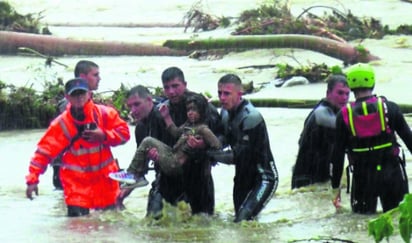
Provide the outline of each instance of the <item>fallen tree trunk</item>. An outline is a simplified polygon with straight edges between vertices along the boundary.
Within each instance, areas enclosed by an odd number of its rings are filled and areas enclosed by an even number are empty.
[[[313,108],[319,101],[320,100],[308,99],[298,99],[276,98],[250,98],[244,97],[247,99],[252,102],[255,107],[279,108]],[[402,113],[409,116],[412,115],[412,104],[398,104]],[[219,101],[214,99],[210,102],[215,106],[220,107]]]
[[[274,35],[233,36],[221,38],[212,38],[197,40],[190,39],[182,40],[169,40],[164,43],[164,46],[174,49],[179,49],[189,51],[200,50],[219,49],[234,50],[260,48],[258,49],[277,48],[293,48],[306,49],[322,53],[329,56],[342,60],[349,64],[360,62],[369,62],[375,60],[379,60],[380,58],[369,53],[369,51],[362,47],[355,47],[347,43],[340,42],[326,38],[308,35],[286,34]]]
[[[91,22],[75,22],[77,23],[69,22],[48,22],[46,23],[48,26],[59,27],[96,27],[103,28],[101,27],[120,28],[182,28],[186,26],[182,23],[174,23],[176,24],[170,23],[153,22],[147,23],[132,23],[134,22],[126,23],[121,23],[123,22],[115,23]]]
[[[0,53],[5,54],[17,54],[22,47],[30,48],[46,55],[54,56],[69,55],[129,55],[146,56],[183,56],[189,54],[185,51],[184,51],[156,45],[133,43],[109,41],[92,41],[69,39],[43,35],[23,33],[4,31],[0,31]]]
[[[278,107],[283,108],[313,108],[319,101],[320,100],[302,99],[291,99],[271,98],[246,98],[249,100],[257,107],[263,107],[274,108]],[[217,100],[212,100],[211,103],[217,107],[219,107],[219,101]]]
[[[0,53],[5,54],[17,54],[22,47],[30,48],[46,55],[54,56],[69,55],[116,55],[157,56],[184,56],[195,50],[223,49],[237,51],[248,49],[277,48],[294,48],[307,49],[325,54],[338,59],[342,60],[347,63],[366,62],[380,59],[370,54],[367,49],[354,47],[349,44],[340,42],[325,38],[307,35],[274,35],[252,36],[233,36],[222,38],[212,38],[200,40],[184,39],[186,40],[168,40],[161,46],[148,44],[108,41],[92,41],[63,38],[45,35],[0,31]]]

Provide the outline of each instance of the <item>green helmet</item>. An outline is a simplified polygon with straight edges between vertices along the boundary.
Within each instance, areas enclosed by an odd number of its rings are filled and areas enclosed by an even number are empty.
[[[375,83],[374,71],[370,65],[368,64],[363,63],[359,63],[354,65],[349,68],[348,69],[346,73],[347,75],[347,81],[348,85],[351,90],[359,88],[373,88]]]

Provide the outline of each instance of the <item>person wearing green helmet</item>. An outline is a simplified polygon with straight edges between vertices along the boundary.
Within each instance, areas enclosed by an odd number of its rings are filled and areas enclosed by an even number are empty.
[[[398,105],[382,96],[373,95],[375,83],[375,74],[373,68],[368,64],[358,63],[347,69],[347,82],[357,101],[348,103],[337,115],[336,124],[336,142],[332,157],[332,187],[336,196],[334,202],[335,207],[340,207],[340,183],[344,166],[345,151],[348,157],[350,170],[353,174],[350,197],[352,211],[361,214],[369,214],[376,213],[377,207],[377,199],[379,198],[384,212],[397,207],[405,194],[409,193],[408,183],[402,149],[397,141],[396,134],[402,139],[408,149],[412,153],[412,133]]]

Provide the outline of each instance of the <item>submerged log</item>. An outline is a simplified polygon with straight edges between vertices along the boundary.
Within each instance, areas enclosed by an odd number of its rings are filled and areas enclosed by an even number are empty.
[[[183,56],[188,54],[187,52],[157,45],[109,41],[95,41],[79,40],[43,35],[23,33],[4,31],[0,31],[0,53],[7,54],[18,54],[19,48],[23,47],[30,48],[46,55],[56,56],[67,55],[115,55],[166,56]]]
[[[234,36],[219,38],[198,39],[196,40],[191,39],[181,40],[169,40],[164,43],[164,46],[174,49],[179,49],[189,51],[199,50],[220,49],[242,50],[256,48],[262,49],[275,48],[293,48],[306,49],[322,53],[329,56],[342,60],[349,64],[360,62],[369,62],[375,60],[379,60],[380,58],[371,54],[368,50],[362,47],[355,47],[349,44],[336,41],[331,39],[309,35],[289,34],[283,34],[279,35],[272,35]]]
[[[304,99],[293,99],[271,98],[247,98],[248,100],[252,102],[255,107],[259,107],[278,108],[313,108],[319,101],[320,100]],[[211,102],[214,106],[219,107],[219,104],[220,105],[218,100],[212,100]]]
[[[244,97],[247,99],[256,107],[279,108],[300,108],[302,109],[307,108],[312,109],[320,100],[308,99],[298,99],[276,98],[252,98]],[[407,116],[412,116],[412,104],[398,104],[402,112]],[[220,107],[219,101],[214,98],[211,102],[215,107]]]

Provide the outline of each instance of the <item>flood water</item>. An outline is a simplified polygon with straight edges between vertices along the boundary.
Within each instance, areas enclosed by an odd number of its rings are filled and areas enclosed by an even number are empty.
[[[337,213],[332,205],[329,184],[322,184],[295,191],[290,190],[291,169],[296,155],[299,129],[308,111],[303,109],[259,108],[266,120],[270,136],[271,144],[280,176],[280,184],[274,197],[262,212],[256,222],[237,224],[232,223],[233,216],[232,191],[233,166],[218,165],[213,168],[216,192],[216,212],[214,217],[199,216],[193,217],[178,216],[185,212],[168,208],[168,218],[158,222],[144,220],[149,187],[138,188],[125,201],[126,210],[105,212],[93,211],[90,216],[81,218],[66,218],[66,208],[63,202],[61,191],[54,190],[51,181],[52,172],[51,167],[40,178],[40,195],[31,201],[25,198],[25,179],[30,158],[34,150],[37,141],[45,130],[32,130],[0,132],[0,151],[3,168],[0,173],[0,213],[3,222],[0,237],[1,242],[120,242],[127,240],[146,242],[262,242],[285,242],[305,239],[312,242],[328,242],[320,239],[329,239],[333,238],[358,242],[374,242],[367,234],[367,221],[375,216],[354,215],[350,212],[348,195],[343,194],[343,210]],[[126,168],[134,153],[134,141],[132,140],[123,146],[115,147],[113,151],[122,168]],[[410,166],[411,160],[408,155],[408,174],[411,175]],[[153,172],[149,172],[148,179],[153,180]],[[393,243],[401,238],[395,235]]]
[[[367,221],[375,217],[351,214],[348,194],[342,193],[343,210],[337,212],[331,204],[330,184],[322,184],[295,191],[290,191],[291,169],[295,161],[299,136],[305,118],[309,109],[259,108],[265,118],[269,132],[271,145],[280,176],[279,187],[273,198],[262,212],[256,222],[237,224],[232,223],[233,215],[232,192],[234,167],[225,165],[218,165],[213,168],[216,204],[214,217],[203,216],[187,217],[184,210],[166,209],[168,217],[158,222],[144,219],[149,187],[138,188],[125,201],[126,210],[105,212],[93,211],[89,217],[67,218],[61,191],[54,190],[52,183],[52,171],[50,167],[40,178],[40,195],[32,201],[25,198],[25,179],[30,159],[44,130],[0,131],[0,158],[3,168],[0,172],[0,211],[1,219],[0,242],[7,242],[170,242],[342,242],[346,241],[361,242],[375,242],[367,233]],[[99,64],[102,78],[98,91],[105,92],[119,88],[122,83],[128,86],[140,84],[156,87],[161,85],[160,76],[162,70],[173,65],[181,67],[185,73],[189,89],[199,92],[209,92],[215,96],[217,79],[230,71],[240,75],[245,83],[253,80],[255,84],[270,82],[276,70],[236,69],[240,66],[270,64],[286,62],[296,65],[295,59],[304,64],[312,62],[333,65],[342,65],[341,61],[321,54],[302,50],[283,52],[276,50],[254,50],[241,53],[229,54],[222,59],[199,61],[184,57],[141,57],[119,56],[78,57],[66,56],[57,58],[61,62],[67,64],[69,69],[55,64],[50,68],[44,68],[42,59],[20,55],[12,56],[0,56],[0,80],[17,86],[26,85],[41,89],[45,78],[60,77],[66,80],[72,77],[74,64],[80,59],[90,59]],[[62,1],[41,1],[14,0],[19,9],[29,12],[47,9],[46,21],[63,23],[82,22],[164,22],[173,19],[179,21],[189,5],[188,1],[174,0],[163,5],[164,1],[124,1],[88,1],[81,6]],[[411,75],[412,49],[408,43],[412,43],[412,38],[407,36],[388,36],[381,40],[363,40],[363,44],[382,59],[374,64],[377,75],[376,93],[385,95],[390,99],[400,103],[411,103],[409,88]],[[51,27],[51,31],[58,36],[96,39],[156,42],[169,38],[191,38],[192,33],[182,34],[182,29],[138,29],[74,27]],[[379,19],[395,26],[404,21],[411,22],[412,5],[393,0],[377,1],[347,0],[347,9],[357,5],[353,12],[366,14],[372,7]],[[249,97],[316,99],[324,96],[326,88],[323,83],[309,85],[267,89]],[[257,2],[245,0],[234,1],[209,1],[207,7],[214,10],[218,9],[234,16],[241,10],[252,8]],[[134,153],[135,146],[133,138],[126,144],[112,149],[122,168],[127,167]],[[322,3],[338,7],[335,1],[303,1],[290,1],[301,5],[293,10],[299,14],[303,7]],[[408,176],[412,176],[410,152],[406,151]],[[403,242],[397,232],[390,242]],[[223,30],[218,30],[215,34],[229,34]],[[153,171],[146,178],[153,180]],[[156,17],[149,11],[157,11]],[[408,117],[408,123],[412,125],[412,120]]]

